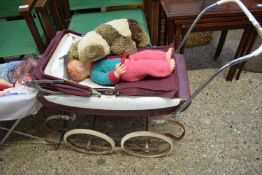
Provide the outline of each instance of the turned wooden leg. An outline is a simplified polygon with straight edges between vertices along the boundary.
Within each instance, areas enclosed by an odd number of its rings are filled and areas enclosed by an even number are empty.
[[[168,34],[168,44],[175,42],[174,41],[174,29],[175,31],[174,21],[173,20],[169,20],[167,21],[168,25],[168,31],[167,36]]]
[[[214,58],[216,60],[220,55],[223,48],[223,46],[225,42],[228,32],[228,30],[222,30],[221,35],[219,40],[218,45]]]
[[[151,41],[153,45],[156,45],[158,42],[159,28],[159,24],[161,24],[161,22],[159,22],[159,13],[160,15],[159,10],[160,12],[159,4],[160,6],[159,0],[153,0],[151,3],[152,7],[151,8],[151,28],[150,26],[151,30]]]
[[[182,26],[180,25],[176,25],[175,30],[175,42],[174,46],[175,44],[175,49],[178,49],[178,45],[179,46],[182,34]]]
[[[245,50],[247,46],[248,47],[247,45],[250,35],[249,36],[250,32],[250,27],[248,27],[244,29],[244,32],[241,39],[237,50],[235,55],[234,59],[238,58],[244,54],[245,54]],[[237,70],[238,66],[239,65],[235,65],[231,67],[230,68],[228,72],[228,74],[226,78],[227,81],[232,81]]]
[[[252,36],[249,41],[250,41],[248,48],[245,54],[245,55],[250,53],[254,45],[258,35],[255,29],[253,29]],[[240,64],[238,68],[238,71],[236,76],[236,80],[239,80],[240,76],[240,75],[245,64],[245,62],[244,62]]]

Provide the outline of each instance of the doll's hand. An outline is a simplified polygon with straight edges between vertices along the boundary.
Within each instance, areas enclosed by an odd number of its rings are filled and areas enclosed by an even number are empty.
[[[12,84],[5,80],[0,78],[0,91],[4,90],[5,89],[13,87],[13,84]]]
[[[114,73],[117,79],[119,79],[122,74],[126,72],[125,67],[125,65],[120,63],[118,65],[117,63]]]

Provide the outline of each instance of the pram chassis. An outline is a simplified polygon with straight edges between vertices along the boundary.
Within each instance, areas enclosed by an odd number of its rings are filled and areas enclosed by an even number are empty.
[[[128,153],[136,156],[147,157],[158,157],[166,155],[170,153],[174,149],[173,140],[177,140],[182,138],[185,134],[184,130],[180,137],[175,137],[169,133],[164,135],[155,133],[148,131],[139,131],[128,134],[122,138],[121,143],[121,148]],[[72,129],[74,130],[67,131],[64,136],[64,141],[75,150],[82,152],[94,154],[105,154],[110,153],[114,150],[115,144],[111,138],[104,134],[100,133],[96,131],[85,129]],[[187,93],[189,91],[187,82],[185,84],[187,87],[182,87],[182,89],[187,89],[183,92],[180,92],[181,97],[185,97],[181,102],[178,108],[172,107],[161,110],[148,110],[136,111],[135,116],[139,116],[144,115],[148,116],[171,113],[171,116],[179,117],[182,111],[186,109],[190,104],[195,97],[208,85],[217,75],[227,68],[231,66],[248,60],[249,59],[259,55],[262,51],[262,44],[258,49],[247,55],[231,61],[219,69],[197,88],[193,94],[189,97]],[[208,10],[215,6],[230,2],[236,3],[243,11],[249,19],[256,29],[260,37],[262,38],[262,31],[261,27],[257,21],[243,4],[238,0],[221,0],[207,7],[199,14],[186,34],[178,48],[178,52],[183,45],[187,38],[189,33],[191,32],[195,25],[204,13]],[[100,151],[93,151],[90,145],[91,140],[92,142],[91,136],[98,137],[101,141],[101,138],[109,144],[108,149]],[[87,146],[83,148],[84,147],[79,147],[73,143],[69,143],[69,137],[77,134],[83,134],[88,135]],[[97,110],[89,109],[87,114],[111,115],[115,115],[117,116],[121,115],[130,116],[130,113],[125,113],[128,111],[115,111],[99,110],[99,114]],[[86,110],[82,110],[82,109],[55,104],[55,106],[66,111],[77,111],[77,113],[86,113]],[[164,142],[167,145],[165,149],[161,150],[157,148],[150,149],[149,147],[155,144],[150,145],[152,140],[150,139],[154,139],[155,142],[160,144]],[[38,98],[43,104],[48,107],[54,107],[53,104],[45,100],[43,97],[45,95],[46,91],[44,93],[39,91]],[[135,141],[139,141],[140,143],[130,142],[133,144],[130,148],[125,144],[132,139]],[[179,122],[178,125],[184,129],[183,124],[182,126]],[[141,137],[143,141],[141,145]],[[153,150],[153,153],[149,152]]]

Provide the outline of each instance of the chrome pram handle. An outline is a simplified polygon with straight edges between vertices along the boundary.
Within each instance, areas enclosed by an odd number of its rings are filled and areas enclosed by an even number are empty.
[[[236,3],[246,15],[247,16],[249,20],[253,25],[256,29],[260,37],[262,38],[262,30],[260,24],[258,22],[251,13],[246,7],[240,0],[221,0],[219,1],[215,4],[220,5],[230,2]]]
[[[231,2],[236,3],[246,15],[247,16],[249,20],[253,25],[256,29],[260,37],[262,38],[262,30],[260,24],[258,22],[246,7],[240,0],[220,0],[215,3],[210,5],[200,12],[199,14],[190,27],[179,45],[176,51],[178,53],[180,53],[181,48],[182,48],[186,41],[189,35],[192,31],[196,24],[204,14],[205,12],[214,7],[218,5],[220,5]]]
[[[51,84],[64,83],[64,80],[28,80],[30,81],[26,81],[25,84],[25,85],[29,87],[34,88],[41,92],[53,95],[63,95],[63,93],[58,91],[53,91],[45,89],[44,89],[38,84]]]
[[[188,108],[187,107],[192,101],[209,83],[220,73],[225,69],[229,67],[240,63],[246,61],[259,55],[262,53],[262,44],[260,44],[259,48],[247,55],[240,57],[229,62],[217,70],[205,81],[198,87],[195,91],[183,104],[179,106],[175,112],[176,117],[178,117],[184,109]],[[262,37],[262,29],[259,23],[245,6],[240,0],[220,0],[215,3],[207,7],[202,11],[200,13],[194,21],[193,23],[187,32],[181,43],[178,48],[177,52],[179,52],[181,48],[184,44],[189,34],[193,29],[196,24],[204,13],[210,9],[218,5],[220,5],[231,2],[235,3],[238,5],[248,18],[249,20],[255,28],[261,39]]]

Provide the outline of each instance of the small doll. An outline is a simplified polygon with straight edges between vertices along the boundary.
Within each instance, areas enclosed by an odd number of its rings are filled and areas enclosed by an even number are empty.
[[[23,79],[30,73],[37,64],[37,60],[35,57],[31,56],[30,56],[20,61],[12,61],[7,63],[1,64],[0,65],[0,91],[11,87],[14,87],[15,83],[19,83],[22,84]]]
[[[173,49],[171,48],[166,52],[155,50],[145,50],[129,55],[128,58],[122,57],[123,58],[117,57],[111,58],[109,57],[105,59],[100,60],[92,64],[90,63],[83,63],[75,59],[71,59],[68,63],[67,67],[69,75],[72,79],[76,81],[80,81],[90,76],[91,80],[99,84],[104,85],[112,85],[116,83],[120,80],[127,81],[137,81],[143,79],[147,76],[158,77],[166,77],[170,75],[173,71],[175,67],[175,62],[172,56]]]

